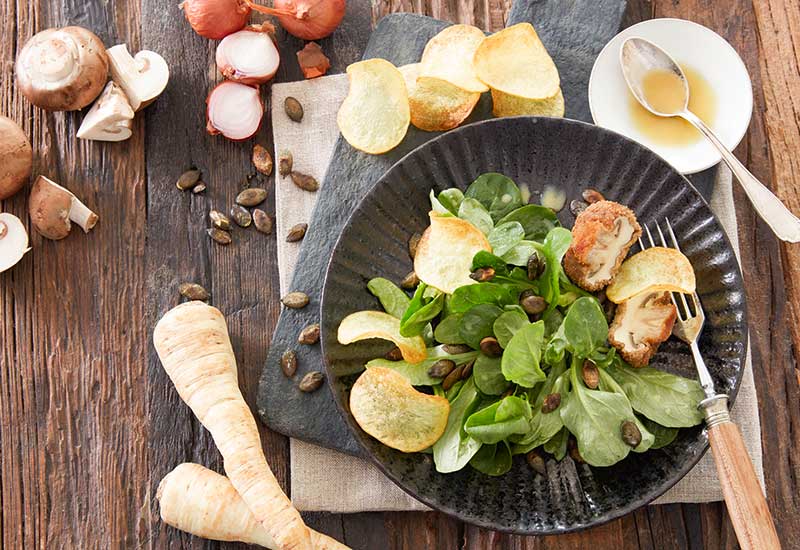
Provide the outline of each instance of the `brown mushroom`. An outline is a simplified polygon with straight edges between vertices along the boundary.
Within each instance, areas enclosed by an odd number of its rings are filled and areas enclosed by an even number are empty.
[[[65,238],[71,231],[71,221],[76,223],[87,233],[95,226],[98,220],[98,216],[88,208],[69,191],[47,178],[40,175],[34,183],[29,200],[29,212],[33,225],[40,234],[48,239],[57,240]]]
[[[16,75],[16,83],[21,93],[33,104],[44,109],[54,111],[68,111],[82,109],[96,99],[103,89],[108,79],[109,64],[104,45],[100,39],[90,31],[81,27],[69,26],[70,27],[48,29],[35,34],[24,46],[17,57],[15,69]]]
[[[28,235],[26,230],[20,219],[13,215],[8,213],[0,213],[0,273],[16,265],[30,249],[28,245]]]
[[[111,74],[113,79],[124,91],[134,111],[137,111],[153,102],[164,91],[169,79],[169,69],[165,60],[157,53],[145,50],[139,51],[135,56],[131,56],[125,44],[120,44],[106,50],[109,61]]]
[[[22,129],[13,120],[0,115],[0,201],[15,194],[26,184],[30,177],[32,168],[32,150],[31,145]]]
[[[618,305],[613,323],[609,329],[608,338],[610,343],[619,350],[621,356],[634,367],[645,367],[657,350],[659,345],[670,336],[677,314],[676,309],[667,292],[643,292],[625,301]]]

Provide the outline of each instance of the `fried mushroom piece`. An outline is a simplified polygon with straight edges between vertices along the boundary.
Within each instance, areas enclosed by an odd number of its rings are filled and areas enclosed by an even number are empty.
[[[659,345],[670,336],[677,315],[677,311],[667,292],[643,292],[618,305],[613,322],[609,329],[608,340],[620,353],[623,358],[634,367],[645,367],[657,350]]]
[[[592,204],[579,214],[572,229],[573,241],[564,258],[564,268],[570,279],[584,289],[590,291],[597,291],[608,285],[614,277],[632,245],[641,236],[641,229],[633,212],[625,206],[612,201],[603,200]]]

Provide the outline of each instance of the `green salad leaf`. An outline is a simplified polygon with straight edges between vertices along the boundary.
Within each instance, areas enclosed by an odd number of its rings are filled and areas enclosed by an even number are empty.
[[[567,342],[567,346],[570,352],[582,358],[590,358],[597,350],[606,346],[608,333],[608,324],[599,303],[595,298],[581,297],[574,301],[568,310],[563,322],[563,337]]]
[[[569,431],[564,427],[555,434],[551,439],[544,443],[543,448],[546,452],[551,453],[558,462],[566,456],[567,450],[567,445],[569,437]]]
[[[405,337],[421,335],[430,321],[436,317],[442,311],[444,300],[444,294],[440,292],[436,291],[433,297],[426,297],[426,293],[427,285],[420,283],[415,292],[401,319],[400,334]]]
[[[522,241],[524,237],[524,230],[521,224],[515,221],[511,221],[496,225],[488,234],[487,238],[494,254],[501,257]]]
[[[367,285],[368,289],[380,302],[385,311],[394,317],[401,319],[408,307],[410,300],[407,294],[395,284],[384,278],[378,277],[370,280]]]
[[[498,221],[498,225],[508,222],[514,221],[520,223],[524,230],[524,239],[532,241],[543,241],[552,228],[560,226],[555,213],[552,209],[540,205],[528,204],[512,211]]]
[[[487,235],[491,232],[494,227],[494,222],[488,211],[478,200],[469,197],[462,200],[457,213],[458,217],[463,219],[469,222],[476,227],[482,232]]]
[[[464,313],[454,313],[445,317],[438,324],[434,332],[434,339],[438,342],[445,344],[464,344],[465,340],[460,336],[459,326]]]
[[[528,316],[520,306],[513,306],[502,313],[493,323],[493,332],[501,347],[506,348],[514,334],[523,327],[529,324]]]
[[[464,313],[459,323],[459,333],[466,344],[470,346],[474,349],[480,349],[480,341],[484,338],[493,334],[493,322],[504,312],[501,308],[493,304],[480,304],[474,306]]]
[[[496,222],[523,205],[522,197],[519,189],[513,180],[504,175],[497,173],[487,173],[478,177],[466,190],[465,197],[475,199],[481,203],[491,216],[492,220]]]
[[[648,431],[654,435],[654,441],[650,448],[653,449],[659,449],[665,447],[674,441],[678,434],[679,430],[678,428],[668,427],[663,426],[643,416],[642,415],[639,419]]]
[[[510,264],[523,267],[527,266],[528,261],[533,254],[537,252],[536,242],[528,240],[521,240],[512,248],[504,253],[502,257],[503,261]]]
[[[451,213],[454,215],[458,215],[459,209],[464,197],[463,192],[457,188],[449,188],[439,193],[438,198],[439,203]]]
[[[505,392],[509,385],[502,372],[500,362],[500,358],[489,357],[481,353],[477,357],[473,366],[473,378],[478,389],[485,395],[500,395]]]
[[[466,285],[458,288],[452,294],[449,304],[449,308],[452,313],[463,313],[475,306],[481,304],[491,304],[502,306],[516,304],[517,300],[516,293],[504,285],[491,282],[485,282],[483,283]]]
[[[508,472],[512,466],[512,456],[508,445],[504,440],[498,443],[490,445],[482,445],[478,452],[472,458],[469,462],[470,465],[481,473],[491,476],[501,476]]]
[[[559,279],[563,270],[561,263],[572,241],[572,235],[570,231],[563,228],[557,227],[550,230],[541,245],[537,243],[537,250],[545,260],[545,269],[540,279],[540,295],[544,297],[548,304],[548,311],[556,307],[560,293]]]
[[[544,383],[538,392],[532,406],[532,414],[529,424],[529,430],[522,437],[515,440],[515,444],[512,449],[513,454],[526,453],[552,439],[564,426],[558,409],[546,413],[541,410],[545,399],[548,395],[557,393],[561,395],[562,403],[566,393],[567,380],[565,375],[566,365],[562,362],[551,368]]]
[[[427,356],[425,360],[415,364],[409,363],[404,360],[393,361],[385,358],[378,358],[370,360],[366,364],[366,368],[375,367],[383,367],[393,369],[406,377],[413,386],[432,386],[442,384],[442,379],[428,376],[428,369],[437,361],[441,359],[449,359],[453,361],[458,365],[465,363],[474,359],[479,356],[479,351],[473,351],[457,354],[450,354],[445,350],[443,344],[432,348],[427,348]]]
[[[506,347],[501,360],[501,368],[506,379],[527,388],[531,388],[538,382],[545,380],[545,375],[540,366],[540,362],[544,340],[544,324],[541,320],[530,324],[516,331]]]
[[[641,442],[633,450],[639,453],[645,452],[651,447],[655,440],[655,436],[647,430],[646,426],[641,421],[634,413],[631,407],[632,420],[637,426],[641,435]],[[614,392],[623,396],[627,399],[627,397],[622,389],[611,376],[607,373],[605,369],[599,369],[600,381],[600,389],[606,391]],[[630,407],[630,400],[628,402]]]
[[[450,401],[450,412],[444,433],[433,446],[433,457],[436,470],[441,473],[448,473],[457,471],[463,468],[481,447],[481,443],[472,438],[463,430],[464,422],[473,412],[480,402],[481,398],[472,378],[469,378],[461,387],[457,394]]]
[[[531,407],[527,400],[511,395],[493,403],[471,414],[466,421],[464,429],[473,439],[485,444],[495,444],[514,434],[523,434],[528,430],[531,413]]]

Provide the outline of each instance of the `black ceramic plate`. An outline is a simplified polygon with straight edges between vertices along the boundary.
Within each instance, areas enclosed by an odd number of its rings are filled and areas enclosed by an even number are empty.
[[[630,206],[643,224],[668,217],[697,274],[697,289],[708,319],[699,345],[719,390],[735,396],[741,377],[746,349],[746,305],[739,268],[726,234],[702,197],[683,176],[650,150],[613,132],[572,120],[524,117],[483,121],[451,131],[414,150],[391,168],[359,204],[342,233],[329,264],[322,302],[322,342],[330,386],[345,421],[379,468],[404,490],[429,506],[483,527],[525,534],[560,533],[589,527],[618,517],[648,503],[666,491],[691,469],[708,447],[704,428],[683,429],[675,442],[664,449],[630,456],[609,469],[576,464],[568,457],[559,463],[549,459],[546,476],[536,476],[521,457],[515,457],[513,469],[502,477],[488,477],[468,467],[454,474],[438,474],[429,455],[405,454],[382,445],[359,428],[348,411],[349,389],[365,362],[386,352],[390,346],[380,341],[366,341],[345,347],[335,342],[338,322],[353,311],[382,308],[366,289],[368,279],[381,275],[397,282],[413,268],[407,250],[408,237],[428,226],[429,192],[455,186],[464,188],[483,172],[500,172],[529,187],[534,201],[545,184],[555,184],[566,190],[568,201],[577,198],[586,187],[596,188],[607,198]],[[690,377],[696,376],[688,347],[673,338],[662,345],[653,366]],[[571,227],[574,220],[567,208],[558,215],[564,227]]]

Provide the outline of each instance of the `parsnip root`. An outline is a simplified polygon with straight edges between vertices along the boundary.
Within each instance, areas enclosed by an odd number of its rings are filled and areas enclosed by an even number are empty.
[[[159,502],[161,519],[168,524],[181,530],[203,538],[224,541],[238,541],[261,546],[272,549],[276,548],[273,539],[255,519],[246,505],[227,478],[198,464],[184,463],[179,465],[162,479],[159,485],[156,497]],[[314,550],[349,550],[348,547],[323,534],[310,530],[311,542]]]
[[[225,471],[231,483],[258,522],[273,539],[280,550],[311,550],[310,534],[301,517],[279,485],[264,456],[256,423],[239,389],[236,363],[224,317],[219,310],[199,301],[192,301],[180,305],[167,312],[157,324],[154,331],[154,345],[165,370],[173,382],[180,396],[210,433],[224,460]]]

